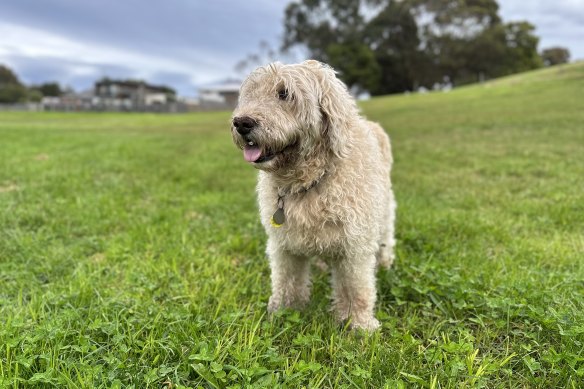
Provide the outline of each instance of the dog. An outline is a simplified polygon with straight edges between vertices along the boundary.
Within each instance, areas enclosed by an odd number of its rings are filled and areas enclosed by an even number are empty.
[[[314,60],[309,60],[299,64],[285,65],[277,62],[255,70],[242,82],[238,104],[232,116],[231,132],[234,143],[241,149],[245,160],[259,170],[257,188],[261,221],[268,237],[266,250],[271,268],[271,295],[268,305],[269,313],[285,307],[301,307],[309,301],[311,289],[310,272],[310,258],[317,257],[329,264],[332,274],[333,306],[337,319],[357,329],[374,330],[381,325],[374,315],[376,296],[376,270],[379,265],[389,268],[394,260],[394,231],[396,204],[390,180],[391,167],[393,161],[389,137],[380,125],[366,120],[359,113],[355,100],[330,66]]]

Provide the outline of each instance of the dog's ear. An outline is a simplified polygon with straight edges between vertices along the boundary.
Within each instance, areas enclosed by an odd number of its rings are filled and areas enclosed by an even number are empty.
[[[344,83],[336,77],[336,73],[332,67],[314,60],[308,60],[303,63],[314,71],[317,76],[319,85],[319,103],[321,112],[322,122],[321,129],[322,135],[329,143],[330,149],[337,157],[344,157],[351,140],[350,128],[355,125],[354,121],[358,119],[358,111],[354,100],[348,91]]]

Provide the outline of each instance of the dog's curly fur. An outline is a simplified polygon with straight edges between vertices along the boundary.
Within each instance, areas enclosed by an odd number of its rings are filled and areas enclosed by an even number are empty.
[[[233,140],[239,148],[258,147],[262,157],[251,163],[260,170],[257,188],[261,219],[268,236],[267,252],[271,266],[272,292],[268,306],[270,312],[282,307],[301,306],[310,299],[310,257],[318,257],[330,264],[332,272],[333,302],[337,317],[341,321],[349,319],[352,327],[372,330],[380,326],[373,312],[376,299],[375,273],[378,264],[389,268],[394,258],[394,228],[396,204],[390,182],[392,159],[389,137],[378,124],[366,121],[359,113],[355,101],[330,66],[310,60],[296,65],[271,64],[254,70],[242,84],[238,106],[233,113],[234,121],[247,119],[248,133],[241,134],[236,124],[232,125]],[[279,196],[283,198],[285,221],[279,229],[271,224],[271,217],[277,209]]]

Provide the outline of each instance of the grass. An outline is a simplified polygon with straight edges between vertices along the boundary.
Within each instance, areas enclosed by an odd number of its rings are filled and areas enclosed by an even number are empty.
[[[581,387],[584,377],[584,109],[584,67],[582,63],[536,71],[450,92],[377,98],[363,104],[364,113],[384,126],[392,136],[396,161],[393,177],[398,203],[398,259],[393,270],[379,272],[377,315],[384,327],[370,336],[337,326],[328,310],[328,275],[315,270],[313,300],[305,312],[284,311],[270,318],[265,315],[269,291],[269,270],[264,255],[265,236],[258,220],[254,195],[255,171],[246,165],[227,134],[229,112],[182,115],[112,114],[0,113],[0,387],[140,388],[229,387],[271,387],[472,388]]]

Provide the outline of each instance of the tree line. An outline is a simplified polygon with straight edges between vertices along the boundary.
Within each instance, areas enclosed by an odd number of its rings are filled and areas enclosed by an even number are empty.
[[[282,44],[283,52],[298,46],[305,47],[313,58],[327,63],[334,67],[347,85],[357,91],[366,91],[373,95],[379,95],[416,90],[421,87],[432,88],[437,85],[446,84],[457,86],[569,61],[569,51],[564,48],[553,48],[537,53],[539,39],[535,34],[535,27],[527,21],[504,22],[499,14],[499,6],[496,0],[298,0],[289,4],[285,10],[284,27],[285,32]],[[259,58],[252,55],[248,59]],[[243,60],[238,66],[242,68]]]
[[[64,91],[58,82],[48,82],[38,85],[31,86],[29,87],[23,84],[13,70],[4,65],[0,64],[0,103],[8,104],[30,102],[39,102],[44,97],[57,97],[62,95]]]
[[[0,104],[10,104],[32,102],[40,102],[43,97],[59,97],[74,93],[72,89],[68,87],[63,87],[58,82],[54,81],[28,86],[22,83],[14,71],[5,65],[0,64]],[[161,86],[156,86],[158,90],[166,94],[169,101],[176,101],[176,91],[170,87],[163,85]],[[117,82],[123,82],[137,85],[146,83],[145,81],[137,79],[127,79],[123,80],[117,80]],[[100,80],[96,83],[109,83],[115,81],[105,77]]]

